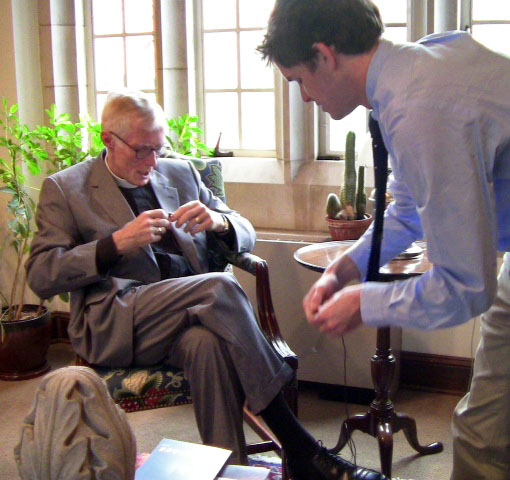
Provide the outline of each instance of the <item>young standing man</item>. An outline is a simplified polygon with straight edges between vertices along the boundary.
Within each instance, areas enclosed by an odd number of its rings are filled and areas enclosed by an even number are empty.
[[[345,287],[350,280],[361,280],[365,277],[371,242],[371,229],[343,256],[329,266],[304,299],[304,309],[309,322],[324,333],[340,336],[363,324],[375,327],[394,326],[434,329],[458,325],[483,312],[480,345],[477,352],[470,392],[458,404],[453,418],[454,456],[452,480],[504,480],[510,470],[510,408],[508,402],[510,377],[510,254],[505,252],[503,265],[498,276],[496,270],[497,253],[510,251],[510,59],[479,45],[468,33],[458,31],[428,36],[416,43],[397,45],[381,37],[383,26],[377,7],[369,0],[278,0],[270,20],[267,35],[259,50],[267,60],[276,64],[287,80],[298,82],[304,102],[314,101],[334,119],[341,119],[360,105],[373,110],[390,157],[392,172],[390,189],[395,200],[386,211],[381,263],[387,262],[417,239],[426,238],[428,255],[434,267],[422,276],[393,283],[367,283]]]

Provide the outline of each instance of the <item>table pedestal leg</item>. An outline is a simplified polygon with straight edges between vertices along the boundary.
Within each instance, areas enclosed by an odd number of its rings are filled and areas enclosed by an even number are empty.
[[[377,332],[377,344],[376,353],[372,359],[371,370],[376,394],[376,398],[372,401],[367,413],[355,415],[344,420],[337,445],[329,451],[336,454],[348,443],[353,431],[358,430],[377,438],[379,447],[380,458],[382,473],[391,479],[393,444],[393,434],[403,430],[406,438],[410,445],[419,453],[423,455],[438,453],[444,449],[441,442],[434,442],[423,447],[418,443],[416,424],[415,420],[405,414],[396,413],[389,397],[389,389],[394,373],[396,360],[391,351],[390,344],[390,328],[379,328]]]

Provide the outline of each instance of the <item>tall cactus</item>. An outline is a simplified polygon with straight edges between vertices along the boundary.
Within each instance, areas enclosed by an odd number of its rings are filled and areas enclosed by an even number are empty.
[[[364,219],[366,210],[366,203],[367,199],[366,194],[364,188],[364,172],[365,166],[359,166],[358,171],[358,182],[356,200],[356,213],[357,219]]]
[[[339,215],[343,220],[352,220],[356,219],[355,207],[356,197],[356,179],[355,156],[355,132],[349,131],[346,138],[345,158],[344,185],[341,190],[340,199],[342,210]]]
[[[360,166],[358,170],[358,175],[356,175],[355,156],[355,132],[349,131],[346,138],[345,159],[344,184],[340,191],[340,196],[334,193],[329,194],[326,208],[327,216],[331,218],[345,220],[353,220],[365,218],[366,206],[366,195],[364,189],[364,167]]]

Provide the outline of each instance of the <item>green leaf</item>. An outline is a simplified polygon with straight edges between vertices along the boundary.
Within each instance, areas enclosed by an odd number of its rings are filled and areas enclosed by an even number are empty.
[[[58,295],[61,300],[67,303],[69,302],[70,298],[69,292],[63,292],[65,293],[61,293]]]
[[[66,123],[61,125],[61,128],[68,133],[73,134],[76,132],[76,128],[75,125],[68,123]]]
[[[12,195],[14,195],[16,192],[17,191],[10,187],[5,186],[7,187],[4,187],[0,188],[0,192],[2,193],[6,193]]]

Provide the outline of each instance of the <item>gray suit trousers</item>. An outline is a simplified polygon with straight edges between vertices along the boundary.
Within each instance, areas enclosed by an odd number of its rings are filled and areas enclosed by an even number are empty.
[[[492,306],[481,318],[481,339],[476,353],[470,390],[458,404],[455,410],[452,422],[453,444],[453,463],[452,480],[508,480],[510,476],[510,405],[509,401],[510,391],[510,253],[505,253],[504,262],[498,277],[498,290],[496,298]]]
[[[260,329],[248,297],[232,274],[220,272],[203,274],[167,280],[134,288],[125,295],[136,295],[134,317],[134,363],[138,365],[148,365],[164,360],[183,369],[190,383],[197,423],[203,443],[233,450],[240,460],[245,454],[245,443],[242,425],[242,409],[245,397],[253,413],[260,413],[292,378],[292,369],[282,361],[267,341]]]

